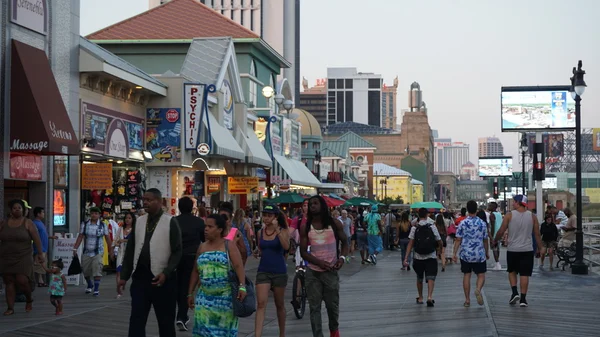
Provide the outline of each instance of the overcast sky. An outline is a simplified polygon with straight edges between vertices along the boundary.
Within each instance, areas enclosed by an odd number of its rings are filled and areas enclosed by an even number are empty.
[[[600,23],[597,16],[600,11],[600,0],[505,0],[501,1],[481,0],[301,0],[301,75],[307,78],[311,87],[317,78],[325,78],[327,67],[357,67],[359,71],[381,73],[386,83],[391,85],[394,77],[399,76],[398,111],[407,107],[407,93],[412,82],[419,82],[428,107],[430,127],[438,130],[440,136],[471,144],[471,162],[477,162],[477,138],[496,135],[502,140],[508,155],[517,155],[517,134],[500,132],[500,87],[524,85],[567,85],[576,61],[582,58],[588,87],[582,99],[583,127],[600,127],[600,89]],[[81,34],[85,35],[149,9],[147,0],[81,0]]]

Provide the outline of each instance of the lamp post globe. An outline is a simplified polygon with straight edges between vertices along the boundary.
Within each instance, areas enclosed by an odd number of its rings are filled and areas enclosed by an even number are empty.
[[[290,110],[292,110],[294,106],[294,102],[291,100],[285,100],[283,103],[283,107],[289,114]]]
[[[275,93],[274,89],[270,86],[264,86],[262,90],[262,94],[265,98],[269,99],[269,98],[273,97],[274,93]]]
[[[278,95],[275,95],[274,99],[276,104],[278,105],[282,105],[283,104],[285,100],[285,96],[281,94],[276,94]]]

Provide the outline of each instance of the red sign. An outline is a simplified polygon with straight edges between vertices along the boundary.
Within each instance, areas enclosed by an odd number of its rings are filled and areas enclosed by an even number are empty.
[[[10,154],[10,179],[36,180],[42,180],[42,157],[35,155],[24,155]]]
[[[177,110],[173,109],[169,109],[166,113],[166,118],[168,122],[172,123],[176,122],[179,118],[179,113]]]

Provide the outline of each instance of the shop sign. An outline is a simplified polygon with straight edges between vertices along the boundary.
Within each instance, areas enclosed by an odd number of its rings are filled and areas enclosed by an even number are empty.
[[[246,194],[257,193],[258,191],[259,180],[258,177],[228,177],[228,194]]]
[[[85,151],[90,152],[114,155],[115,157],[128,158],[129,150],[135,150],[142,151],[144,148],[143,144],[144,134],[144,120],[139,118],[108,109],[85,102],[82,102],[81,108],[82,114],[81,136],[85,139],[92,139],[97,142],[93,148],[88,147]],[[123,152],[127,152],[127,156],[123,157]],[[115,133],[116,129],[120,130]]]
[[[224,121],[224,125],[228,130],[233,130],[233,123],[234,109],[233,94],[231,86],[228,80],[224,80],[222,89],[223,97],[223,102],[224,106],[223,108],[224,115],[223,117]]]
[[[281,191],[288,191],[290,188],[290,186],[286,184],[287,185],[279,185],[278,190]]]
[[[200,143],[197,148],[197,153],[201,156],[205,156],[209,154],[210,152],[210,147],[208,144],[204,143]]]
[[[292,122],[289,118],[284,118],[283,121],[283,145],[284,155],[287,156],[291,156],[292,134]]]
[[[42,180],[42,157],[37,155],[19,155],[10,153],[10,179],[35,180]]]
[[[218,176],[208,176],[207,179],[207,190],[208,194],[219,192],[221,188],[221,178]]]
[[[55,227],[66,226],[66,205],[65,190],[54,190],[53,211],[53,224]]]
[[[281,179],[281,177],[279,176],[272,176],[271,178],[271,182],[272,184],[281,185],[288,185],[292,183],[291,179]]]
[[[158,168],[148,168],[148,173],[146,181],[148,190],[150,188],[155,188],[162,192],[163,197],[167,198],[171,197],[171,173],[170,169]]]
[[[113,119],[108,128],[107,136],[107,140],[105,148],[105,153],[109,156],[120,158],[128,158],[129,154],[129,144],[127,136],[127,130],[123,121],[119,119]]]
[[[82,164],[82,183],[81,190],[104,190],[113,188],[112,173],[112,163],[94,163],[92,164]]]
[[[271,147],[274,155],[275,154],[280,155],[282,151],[281,127],[281,125],[279,119],[278,121],[270,123],[270,130],[271,136],[270,134]]]
[[[299,124],[295,123],[292,124],[291,135],[291,156],[292,158],[300,161],[301,160],[300,139],[301,139],[300,128]]]
[[[181,124],[180,109],[168,108],[147,108],[146,133],[146,149],[152,153],[152,163],[177,163],[181,162]]]
[[[44,35],[47,35],[48,27],[48,19],[47,0],[12,0],[11,17],[11,21],[16,24],[32,30]]]
[[[203,100],[205,92],[205,85],[197,83],[184,83],[184,140],[184,148],[194,150],[198,144],[198,137],[202,122],[200,119],[203,106]]]
[[[73,248],[77,240],[76,238],[61,238],[54,241],[52,256],[54,260],[62,259],[64,266],[63,270],[67,271],[69,267],[73,260]],[[80,278],[80,274],[69,276],[65,275],[68,285],[79,285]],[[82,256],[83,245],[80,245],[77,254],[80,256]]]

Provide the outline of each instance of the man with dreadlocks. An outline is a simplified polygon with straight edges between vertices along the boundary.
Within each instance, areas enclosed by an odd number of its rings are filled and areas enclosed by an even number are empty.
[[[341,222],[330,215],[326,202],[321,196],[314,196],[309,199],[309,207],[307,223],[300,228],[300,248],[302,258],[308,262],[309,268],[306,275],[306,290],[309,303],[312,332],[314,337],[323,337],[321,311],[321,305],[324,300],[327,311],[329,322],[330,337],[339,337],[339,281],[338,270],[344,265],[345,257],[348,253],[348,242]],[[338,249],[341,242],[341,256]],[[310,255],[307,249],[310,244]]]

